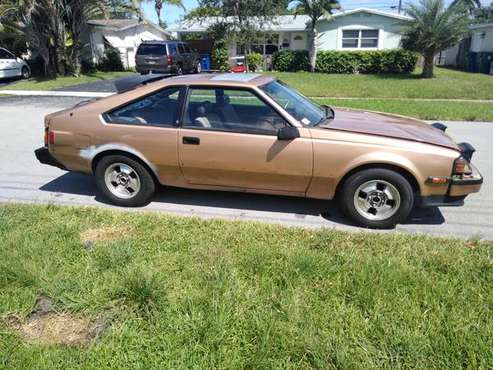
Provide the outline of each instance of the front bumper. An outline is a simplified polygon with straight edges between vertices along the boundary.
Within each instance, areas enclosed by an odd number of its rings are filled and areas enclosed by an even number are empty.
[[[457,206],[464,206],[464,199],[470,194],[479,192],[483,183],[483,178],[479,171],[474,166],[470,164],[472,171],[471,175],[461,178],[449,178],[449,184],[447,192],[445,195],[435,195],[423,197],[422,196],[420,206],[423,207]]]
[[[40,163],[53,166],[61,169],[66,170],[66,168],[52,156],[48,149],[48,147],[43,147],[36,149],[34,153],[36,157]]]

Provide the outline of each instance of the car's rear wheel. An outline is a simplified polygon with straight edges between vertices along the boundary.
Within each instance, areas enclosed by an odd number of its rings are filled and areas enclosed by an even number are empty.
[[[359,225],[370,228],[382,229],[395,227],[395,225],[407,219],[414,205],[414,195],[412,187],[407,179],[400,174],[392,170],[375,168],[360,171],[347,178],[343,184],[339,195],[339,199],[341,207],[346,216],[350,218]]]
[[[202,62],[198,61],[197,60],[194,72],[198,74],[200,74],[202,72],[202,68],[201,63]]]
[[[30,78],[31,73],[30,72],[29,68],[25,66],[24,66],[21,71],[22,77],[23,79],[27,79]]]
[[[180,63],[178,66],[177,64],[176,74],[178,75],[182,75],[183,73],[183,69]]]
[[[130,207],[135,207],[147,204],[151,199],[155,190],[155,184],[151,175],[145,167],[137,161],[123,155],[109,155],[101,159],[97,164],[95,172],[96,182],[100,190],[109,201],[116,205]]]

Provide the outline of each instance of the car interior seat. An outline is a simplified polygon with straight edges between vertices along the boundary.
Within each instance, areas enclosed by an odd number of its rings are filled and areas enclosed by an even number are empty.
[[[216,107],[215,111],[217,112],[224,123],[241,123],[240,119],[234,107],[230,104],[230,100],[229,96],[223,94],[216,97]]]

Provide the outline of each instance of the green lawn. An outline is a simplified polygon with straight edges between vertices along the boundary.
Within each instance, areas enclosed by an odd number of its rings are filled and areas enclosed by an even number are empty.
[[[493,76],[458,71],[442,68],[436,68],[436,77],[431,79],[421,79],[418,71],[409,75],[347,75],[312,73],[305,72],[289,73],[267,73],[279,78],[308,96],[379,98],[427,98],[432,99],[436,98],[451,99],[455,98],[468,99],[493,99]]]
[[[83,208],[8,205],[0,208],[0,368],[7,368],[331,368],[349,369],[388,368],[489,368],[493,362],[493,244],[397,234],[352,233],[307,230],[254,223],[212,221],[164,216],[153,213],[121,212]],[[111,319],[112,325],[100,340],[85,347],[69,347],[27,342],[7,323],[14,313],[22,319],[31,311],[35,300],[42,293],[55,299],[58,311],[84,318],[94,318],[103,314]],[[96,242],[92,245],[83,241],[88,238]]]
[[[314,101],[336,107],[345,107],[365,109],[383,112],[392,113],[408,116],[426,120],[451,120],[480,121],[493,122],[493,103],[461,102],[447,102],[441,101],[437,102],[429,101],[397,100],[347,99],[336,99],[318,98]]]
[[[79,77],[70,76],[53,78],[33,78],[8,85],[0,89],[1,90],[49,90],[62,87],[93,82],[103,80],[107,80],[131,74],[133,72],[98,72],[100,71],[89,74],[82,75]]]

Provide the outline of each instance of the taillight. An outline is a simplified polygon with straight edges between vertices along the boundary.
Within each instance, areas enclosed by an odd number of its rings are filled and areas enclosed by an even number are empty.
[[[173,60],[172,56],[167,56],[167,62],[168,66],[174,65],[173,64]]]
[[[47,146],[49,145],[47,144],[53,145],[55,142],[55,135],[53,131],[49,131],[49,129],[47,126],[45,129],[44,141],[44,145]]]
[[[468,175],[472,173],[472,170],[470,166],[469,167],[469,163],[464,157],[460,157],[455,160],[453,170],[453,175],[460,176],[464,175]]]

